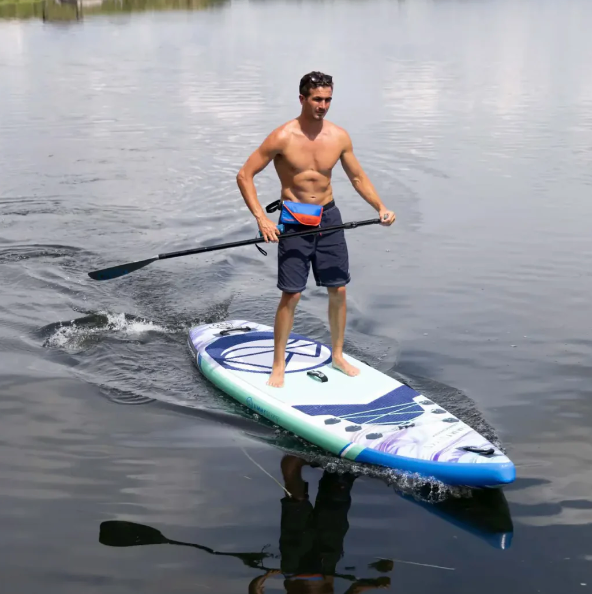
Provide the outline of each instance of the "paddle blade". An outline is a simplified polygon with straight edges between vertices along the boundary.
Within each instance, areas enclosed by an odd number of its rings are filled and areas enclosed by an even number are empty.
[[[267,558],[273,556],[269,553],[262,553],[238,553],[231,555],[241,560],[245,566],[253,568],[261,568],[263,560]]]
[[[112,267],[90,272],[88,274],[93,280],[108,280],[123,276],[141,268],[142,268],[159,259],[157,256],[149,259],[124,264]]]
[[[163,536],[161,532],[149,526],[131,522],[111,520],[102,522],[100,526],[99,542],[104,545],[116,547],[124,547],[141,545],[160,544],[166,544],[169,542],[167,538]]]

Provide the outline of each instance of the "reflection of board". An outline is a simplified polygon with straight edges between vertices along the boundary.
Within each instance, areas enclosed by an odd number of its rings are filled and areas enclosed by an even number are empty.
[[[400,382],[347,355],[347,360],[361,369],[359,376],[349,377],[331,367],[331,349],[317,342],[296,334],[291,334],[286,351],[286,372],[284,388],[273,388],[267,385],[273,359],[273,328],[241,319],[203,325],[190,329],[189,345],[196,357],[198,366],[203,375],[229,395],[276,424],[329,451],[346,459],[388,467],[433,477],[446,483],[480,487],[505,485],[515,480],[515,466],[503,453],[478,433],[447,411]]]

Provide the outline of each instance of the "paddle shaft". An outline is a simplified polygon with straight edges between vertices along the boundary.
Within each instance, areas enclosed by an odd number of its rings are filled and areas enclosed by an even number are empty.
[[[209,547],[197,544],[171,540],[165,537],[166,539],[166,544],[185,546],[195,548],[209,553],[213,555],[222,556],[227,556],[237,558],[244,562],[243,556],[246,554],[223,552],[217,551]],[[270,568],[266,566],[261,562],[254,561],[248,562],[248,566],[265,571],[281,571],[281,569]],[[349,574],[331,573],[332,576],[351,581],[356,581],[359,579],[354,575]]]
[[[159,260],[219,250],[265,242],[265,238],[259,237],[251,239],[234,242],[179,251],[166,253],[157,255]],[[280,234],[278,238],[280,240],[286,237],[294,237],[306,235],[311,235],[330,232],[342,229],[349,229],[357,227],[374,224],[379,224],[381,220],[377,218],[367,220],[350,222],[335,226],[305,230],[287,234]]]
[[[246,245],[261,243],[265,242],[265,238],[261,236],[252,239],[209,246],[180,251],[165,253],[143,260],[132,262],[89,272],[88,276],[95,280],[107,280],[120,277],[142,268],[156,261],[183,256],[208,252]],[[378,224],[382,221],[378,218],[361,221],[354,221],[335,226],[321,228],[321,227],[285,234],[280,234],[277,240],[281,240],[287,237],[293,237],[326,233],[342,229],[349,229],[361,226],[374,224]]]
[[[232,557],[239,559],[249,567],[266,571],[279,571],[263,565],[263,558],[273,556],[268,553],[241,553],[221,552],[200,544],[173,540],[166,537],[158,530],[149,526],[125,521],[109,520],[101,523],[98,541],[107,546],[122,547],[168,544],[195,548],[213,555]],[[331,575],[356,582],[357,577],[352,575],[335,573]]]

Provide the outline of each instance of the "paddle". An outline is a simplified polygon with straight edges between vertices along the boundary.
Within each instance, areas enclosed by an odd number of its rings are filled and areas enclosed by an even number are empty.
[[[99,542],[104,545],[115,547],[125,547],[156,544],[168,544],[192,547],[202,550],[214,555],[227,556],[238,558],[248,567],[268,571],[275,571],[263,565],[262,561],[268,557],[274,557],[269,553],[227,553],[216,551],[208,547],[200,545],[171,540],[165,537],[160,531],[147,525],[126,521],[111,520],[100,523]],[[381,577],[376,579],[360,580],[362,582],[375,583],[374,588],[385,584],[385,578]],[[355,575],[347,574],[333,573],[334,576],[350,581],[355,581],[359,580]],[[391,570],[384,567],[384,563],[378,568],[378,562],[372,566],[382,572]]]
[[[180,251],[161,254],[147,259],[128,263],[90,272],[88,274],[93,280],[108,280],[120,277],[128,274],[146,266],[155,261],[195,254],[265,242],[264,237],[258,237],[252,239],[215,245]],[[329,232],[341,229],[350,229],[362,226],[376,224],[380,223],[380,218],[350,222],[335,226],[306,230],[284,235],[280,234],[278,238],[280,240],[287,236],[291,237],[316,234]]]
[[[214,555],[229,556],[240,559],[248,567],[264,569],[261,563],[265,558],[272,555],[267,553],[228,553],[220,552],[202,545],[171,540],[165,537],[160,531],[147,525],[126,521],[111,520],[102,522],[100,526],[99,543],[114,547],[125,547],[143,545],[168,544],[192,547],[202,550]]]

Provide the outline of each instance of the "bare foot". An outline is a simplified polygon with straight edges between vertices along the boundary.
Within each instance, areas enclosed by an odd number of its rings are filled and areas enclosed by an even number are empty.
[[[272,371],[267,384],[272,387],[277,387],[281,388],[284,384],[284,380],[285,364],[276,365],[274,362],[272,369]]]
[[[350,364],[342,357],[335,357],[334,355],[332,363],[333,367],[341,371],[347,375],[351,377],[356,376],[360,373],[360,370],[356,367]]]

